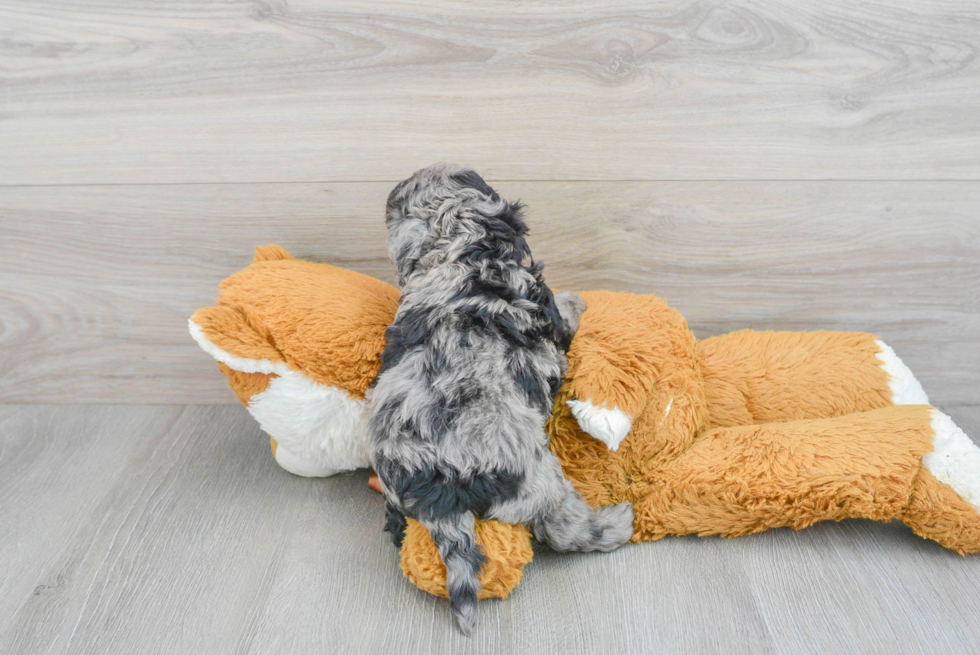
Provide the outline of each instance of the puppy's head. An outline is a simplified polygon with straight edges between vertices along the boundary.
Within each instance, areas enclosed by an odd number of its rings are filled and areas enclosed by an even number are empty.
[[[402,286],[414,275],[423,274],[433,266],[453,260],[486,258],[522,260],[530,254],[525,238],[527,231],[520,202],[511,203],[503,199],[473,170],[456,164],[441,163],[420,170],[396,186],[389,195],[386,207],[387,247],[396,268],[398,285]]]

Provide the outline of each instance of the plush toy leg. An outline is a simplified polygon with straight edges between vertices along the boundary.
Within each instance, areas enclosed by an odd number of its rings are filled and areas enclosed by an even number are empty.
[[[881,520],[901,519],[921,535],[961,552],[980,552],[980,450],[944,415],[929,406],[892,406],[842,417],[714,429],[699,435],[689,450],[670,465],[647,476],[653,488],[637,512],[637,539],[654,539],[670,534],[688,534],[738,536],[776,527],[804,528],[818,521],[857,518]]]
[[[709,428],[839,416],[899,404],[928,404],[928,399],[919,383],[890,347],[873,335],[864,333],[820,331],[808,332],[760,332],[744,330],[703,340],[697,344],[709,414]]]
[[[913,483],[910,502],[901,519],[919,535],[936,541],[946,547],[964,554],[980,551],[980,450],[960,428],[946,415],[936,410],[931,410],[931,426],[933,430],[933,450],[923,458],[924,464]]]

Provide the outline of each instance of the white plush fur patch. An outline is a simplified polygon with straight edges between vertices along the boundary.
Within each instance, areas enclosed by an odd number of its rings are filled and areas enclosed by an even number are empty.
[[[881,349],[875,356],[882,362],[881,366],[889,375],[889,386],[892,392],[892,402],[897,405],[908,405],[929,404],[929,400],[921,385],[910,370],[897,355],[894,350],[878,338],[875,343]]]
[[[274,451],[274,456],[277,463],[285,470],[295,475],[306,477],[329,477],[341,471],[329,466],[328,462],[319,462],[312,460],[303,459],[294,455],[279,444]]]
[[[276,374],[265,390],[252,396],[247,408],[263,430],[277,441],[276,459],[283,468],[298,475],[313,477],[324,477],[340,472],[370,466],[370,449],[362,400],[354,399],[344,389],[318,383],[307,375],[289,368],[287,364],[266,359],[253,359],[234,356],[210,342],[196,323],[189,321],[189,331],[203,350],[232,369],[247,373]]]
[[[363,401],[353,398],[343,389],[318,383],[302,373],[290,371],[271,380],[266,390],[251,397],[248,409],[263,429],[277,440],[279,448],[287,451],[291,460],[300,460],[307,463],[303,470],[316,471],[304,473],[286,466],[286,458],[282,462],[285,468],[301,475],[327,476],[337,472],[370,466],[370,449],[367,435]]]
[[[923,456],[923,463],[936,479],[952,488],[958,495],[980,511],[980,450],[966,434],[954,423],[950,417],[937,410],[931,410],[934,451]]]
[[[567,403],[582,430],[597,439],[605,443],[610,450],[617,451],[620,444],[630,431],[631,427],[631,420],[624,412],[617,407],[611,410],[594,406],[590,400],[569,400]]]

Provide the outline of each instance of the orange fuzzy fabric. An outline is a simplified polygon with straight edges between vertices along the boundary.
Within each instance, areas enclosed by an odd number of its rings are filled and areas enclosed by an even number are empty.
[[[532,560],[533,554],[530,531],[523,526],[504,524],[493,521],[477,521],[475,528],[476,540],[487,558],[479,577],[481,585],[480,599],[495,597],[506,598],[521,580],[524,566]],[[405,575],[421,589],[431,594],[447,598],[446,569],[426,528],[413,519],[409,519],[402,547],[401,567]]]
[[[911,496],[902,516],[896,517],[900,519],[921,537],[934,540],[945,547],[956,551],[963,555],[980,552],[980,523],[977,519],[977,513],[972,506],[958,495],[948,486],[938,481],[925,467],[919,469],[912,485]]]
[[[684,450],[703,426],[707,412],[695,343],[684,319],[656,296],[597,291],[581,293],[587,304],[569,352],[569,373],[555,403],[555,411],[548,423],[551,448],[561,460],[565,474],[594,507],[623,502],[634,503],[645,496],[655,470]],[[619,408],[631,418],[634,427],[616,451],[581,431],[566,401],[575,398],[608,409]]]
[[[878,349],[875,335],[855,332],[782,332],[743,330],[699,341],[696,345],[709,409],[707,427],[737,426],[802,419],[841,416],[891,405],[891,392],[888,386],[888,376],[876,356]]]
[[[215,346],[238,357],[286,363],[291,369],[300,370],[320,384],[344,388],[355,398],[361,398],[379,371],[385,331],[397,308],[399,293],[394,287],[374,278],[328,265],[296,260],[278,245],[256,248],[256,256],[252,265],[220,283],[220,305],[199,310],[191,317]]]
[[[671,534],[738,536],[776,527],[804,528],[818,521],[851,518],[886,520],[903,517],[912,492],[912,484],[922,465],[922,456],[932,448],[932,433],[928,406],[893,406],[841,417],[712,429],[701,434],[687,451],[662,468],[661,475],[637,509],[637,528],[641,539],[655,539]]]
[[[737,536],[775,527],[803,528],[817,521],[856,518],[903,521],[918,534],[962,553],[980,551],[980,513],[922,466],[922,456],[933,449],[929,406],[893,406],[887,373],[882,368],[874,335],[848,332],[737,332],[697,342],[682,316],[655,296],[597,291],[581,293],[587,303],[569,353],[569,372],[547,424],[552,446],[573,486],[594,506],[630,501],[635,508],[634,542],[687,534]],[[342,387],[360,399],[377,373],[385,330],[397,309],[398,291],[381,281],[326,265],[295,261],[280,247],[258,248],[256,263],[222,283],[220,304],[193,316],[211,342],[235,356],[284,362],[319,382]],[[477,523],[477,537],[490,561],[481,574],[482,597],[505,597],[521,579],[523,567],[532,559],[529,530],[487,521]],[[421,589],[445,596],[445,569],[424,527],[411,520],[401,551],[403,572]],[[588,400],[596,407],[622,410],[633,425],[616,452],[581,430],[565,401]],[[271,375],[241,373],[222,367],[242,403],[268,385]]]
[[[219,370],[227,376],[229,385],[242,405],[247,406],[252,396],[266,390],[271,380],[276,377],[274,374],[252,373],[246,373],[235,370],[224,364],[219,361],[218,366]]]

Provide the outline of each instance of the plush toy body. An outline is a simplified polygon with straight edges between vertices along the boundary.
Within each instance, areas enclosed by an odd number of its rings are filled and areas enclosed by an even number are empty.
[[[634,542],[684,534],[739,536],[774,527],[803,528],[817,521],[856,518],[903,521],[918,534],[962,553],[980,551],[980,451],[950,418],[930,406],[923,389],[890,348],[872,335],[848,332],[739,332],[696,341],[683,318],[656,296],[597,291],[581,293],[588,304],[569,352],[569,371],[548,426],[552,446],[574,486],[594,507],[629,501],[635,508]],[[273,439],[273,454],[284,468],[300,475],[321,476],[370,465],[362,412],[363,397],[378,369],[386,329],[397,307],[398,290],[378,280],[326,265],[297,261],[277,246],[259,248],[254,264],[223,282],[218,305],[195,313],[190,330],[202,347],[216,358],[238,396]],[[520,580],[522,567],[531,559],[530,536],[525,527],[486,523],[477,534],[490,560],[481,577],[485,596],[505,596]],[[445,595],[444,570],[424,528],[411,525],[402,547],[403,570],[423,590]]]

